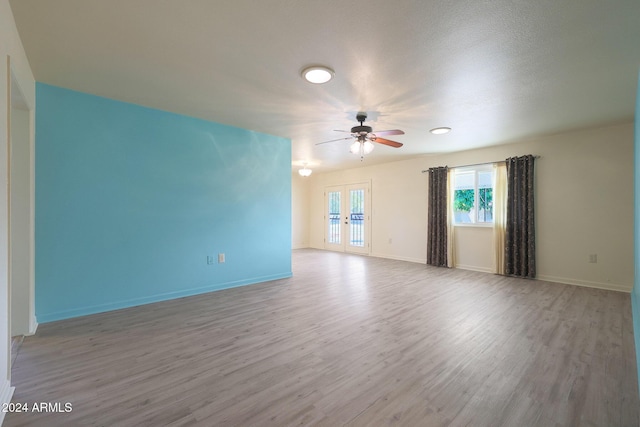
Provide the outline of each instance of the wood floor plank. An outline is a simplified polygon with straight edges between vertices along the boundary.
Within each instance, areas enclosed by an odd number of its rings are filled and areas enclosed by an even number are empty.
[[[630,301],[628,294],[354,255],[312,250],[296,250],[293,254],[293,277],[281,280],[41,325],[36,335],[25,339],[13,366],[14,402],[70,402],[74,409],[67,413],[8,413],[5,426],[285,426],[302,425],[325,426],[417,425],[436,426],[637,426],[640,412]]]

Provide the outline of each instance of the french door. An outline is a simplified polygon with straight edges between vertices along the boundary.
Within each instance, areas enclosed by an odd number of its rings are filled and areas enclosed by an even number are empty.
[[[347,252],[370,254],[370,236],[370,183],[365,183],[326,187],[325,192],[325,249]]]

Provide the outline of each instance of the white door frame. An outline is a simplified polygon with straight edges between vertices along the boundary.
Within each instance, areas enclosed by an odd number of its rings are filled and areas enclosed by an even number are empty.
[[[8,158],[8,238],[9,242],[8,263],[9,315],[9,336],[34,334],[36,330],[35,305],[34,256],[35,252],[34,225],[35,185],[34,124],[34,109],[28,104],[8,58],[8,89],[9,93],[7,154]],[[18,152],[18,147],[21,155],[18,161],[13,155]],[[15,173],[20,173],[20,179],[15,181]],[[18,122],[14,121],[13,115],[21,117]],[[15,130],[12,125],[18,123]],[[19,197],[20,203],[16,203]]]

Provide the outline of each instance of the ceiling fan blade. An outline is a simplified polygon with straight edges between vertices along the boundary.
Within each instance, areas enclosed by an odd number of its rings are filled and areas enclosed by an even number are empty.
[[[402,147],[403,145],[404,144],[394,141],[383,138],[377,137],[374,139],[372,139],[372,141],[378,143],[396,148]]]
[[[351,133],[351,131],[343,130],[334,130],[332,131],[340,132]]]
[[[315,144],[315,145],[319,145],[323,144],[337,141],[353,139],[353,137],[349,136],[351,137],[342,138],[326,141],[320,142]]]
[[[391,130],[375,131],[374,133],[377,135],[403,135],[404,133],[404,131],[396,129],[395,130]]]

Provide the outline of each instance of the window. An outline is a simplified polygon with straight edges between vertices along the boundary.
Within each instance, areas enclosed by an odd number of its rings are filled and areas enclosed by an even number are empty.
[[[485,166],[470,168],[457,168],[454,173],[453,198],[454,224],[493,224],[493,168],[491,164]]]

